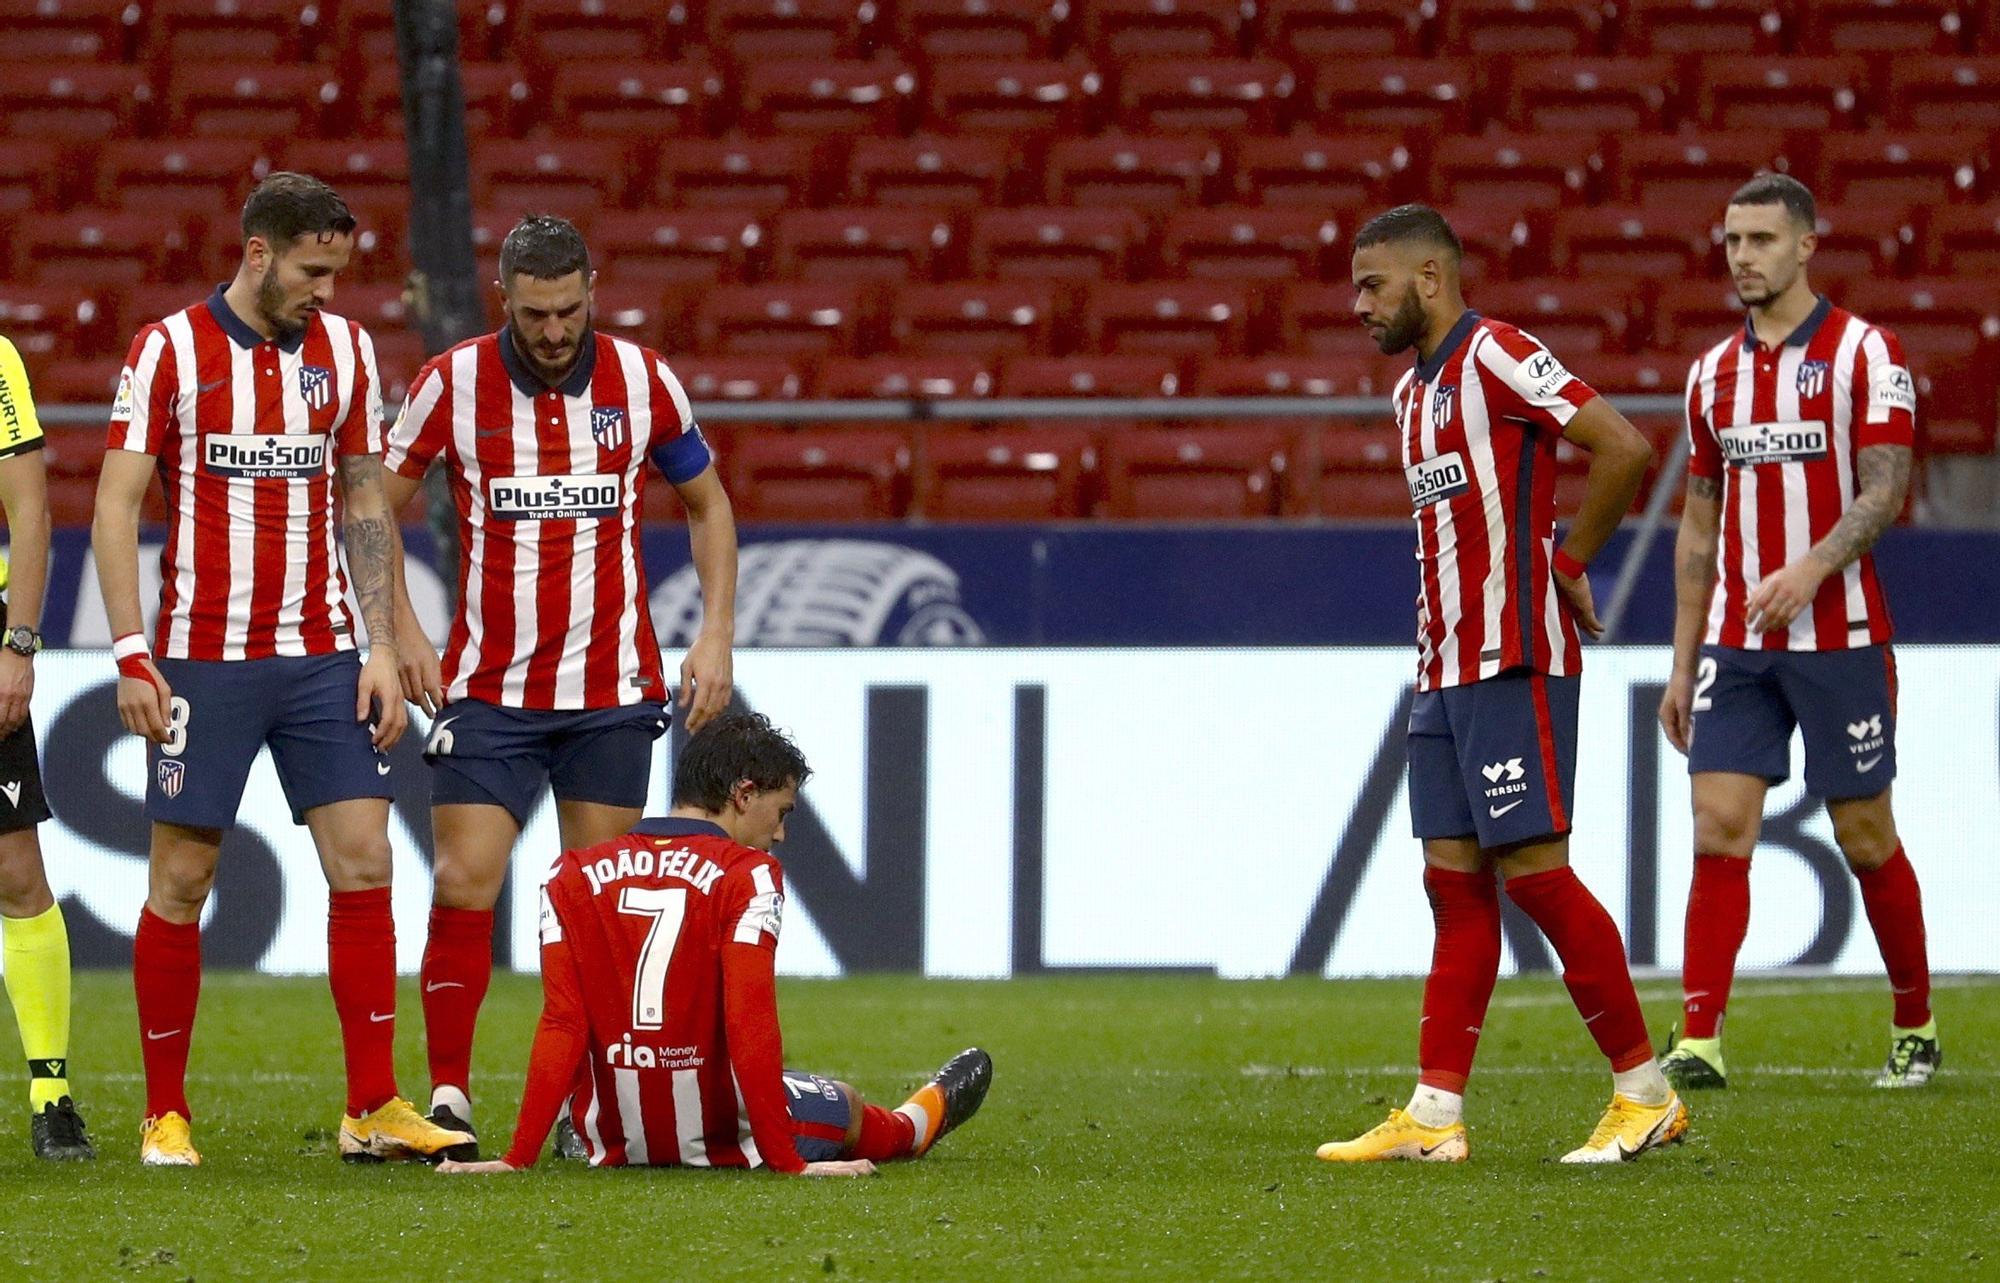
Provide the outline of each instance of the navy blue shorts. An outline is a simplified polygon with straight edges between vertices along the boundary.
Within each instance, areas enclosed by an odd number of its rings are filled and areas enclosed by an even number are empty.
[[[201,828],[232,827],[248,775],[259,749],[268,745],[295,822],[317,806],[360,798],[392,798],[390,761],[373,746],[369,726],[354,715],[361,660],[352,651],[320,656],[227,661],[155,660],[172,693],[167,744],[148,744],[148,781],[144,811],[150,820]]]
[[[795,1145],[801,1158],[807,1162],[840,1160],[848,1151],[847,1135],[853,1119],[851,1099],[834,1082],[818,1075],[787,1069],[783,1073]]]
[[[557,799],[642,808],[647,800],[654,740],[667,729],[670,715],[665,703],[649,702],[608,709],[573,711],[524,710],[468,699],[452,702],[441,709],[425,742],[424,757],[433,767],[432,805],[483,804],[504,806],[523,827],[545,785]]]
[[[1408,793],[1414,835],[1421,840],[1475,836],[1482,848],[1493,849],[1569,832],[1577,746],[1579,677],[1549,677],[1520,668],[1477,682],[1417,695],[1411,709],[1408,732]]]
[[[1804,737],[1806,786],[1812,796],[1834,800],[1871,797],[1881,793],[1895,778],[1896,683],[1893,652],[1886,644],[1862,648],[1816,652],[1759,651],[1703,646],[1693,702],[1689,773],[1726,772],[1760,776],[1773,785],[1790,777],[1790,739],[1796,725]]]

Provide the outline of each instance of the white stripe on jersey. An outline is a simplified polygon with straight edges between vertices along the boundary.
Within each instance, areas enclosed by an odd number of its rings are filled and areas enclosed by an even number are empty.
[[[257,486],[254,480],[238,477],[225,481],[229,519],[227,543],[230,572],[229,619],[225,627],[222,654],[223,660],[240,660],[246,656],[248,628],[254,598],[255,576],[251,571],[256,555],[255,511]],[[231,364],[228,389],[231,395],[231,434],[254,434],[256,421],[256,388],[258,352],[231,341],[226,344]],[[195,457],[188,462],[198,471],[201,445],[198,435],[192,443]]]
[[[1784,534],[1783,564],[1788,565],[1807,554],[1812,545],[1808,488],[1803,468],[1787,466],[1782,471]],[[1788,344],[1779,352],[1776,381],[1775,417],[1780,422],[1796,422],[1801,418],[1798,373],[1804,361],[1804,347]],[[1796,644],[1810,643],[1814,629],[1813,611],[1801,610],[1790,626],[1790,640]]]
[[[583,1118],[583,1131],[589,1155],[589,1166],[601,1166],[605,1155],[605,1148],[599,1124],[601,1101],[601,1095],[596,1087],[595,1074],[586,1074],[588,1101]]]
[[[478,568],[486,551],[488,522],[485,510],[486,496],[479,479],[476,427],[477,367],[478,348],[468,343],[451,353],[452,441],[466,479],[471,515],[471,546],[466,566]],[[473,669],[466,656],[477,656],[484,639],[483,617],[484,577],[475,572],[465,576],[464,601],[459,617],[469,625],[459,647],[445,656],[445,671],[459,674],[445,693],[447,702],[467,697],[466,677]],[[412,417],[419,409],[428,410],[437,398],[435,394],[405,407],[405,421],[417,423],[423,419]],[[433,376],[433,381],[441,391],[442,381]]]
[[[629,1165],[645,1165],[651,1162],[637,1069],[614,1068],[612,1072],[616,1097],[625,1141],[626,1161]],[[675,1099],[678,1108],[679,1098],[677,1081]]]
[[[756,1145],[747,1107],[740,1085],[732,1066],[730,1073],[737,1105],[738,1131],[737,1144],[750,1168],[763,1166],[763,1159]]]
[[[1461,375],[1460,400],[1470,462],[1481,495],[1487,540],[1488,572],[1482,584],[1482,637],[1495,642],[1502,636],[1508,538],[1495,453],[1484,385],[1486,374],[1478,359],[1488,349],[1499,351],[1484,332],[1476,332]],[[1496,653],[1480,655],[1478,673],[1480,681],[1497,675],[1501,667],[1497,645],[1490,648]],[[1455,652],[1451,663],[1459,662]]]
[[[1737,470],[1737,527],[1739,534],[1741,577],[1746,595],[1754,592],[1761,579],[1761,553],[1759,547],[1758,512],[1758,480],[1755,468],[1743,468]],[[1754,356],[1739,345],[1736,349],[1736,368],[1732,423],[1744,423],[1752,420],[1755,395]]]
[[[528,590],[514,592],[514,633],[510,659],[502,680],[502,704],[513,707],[523,706],[529,665],[535,656],[539,635],[539,611],[540,605],[537,576],[527,578]],[[509,475],[537,475],[542,473],[536,418],[537,400],[515,394],[510,398],[513,414],[512,433],[506,442],[513,452]],[[539,543],[542,521],[534,519],[511,521],[508,536],[513,540],[515,551],[515,583],[522,583],[521,567],[535,564],[533,550]],[[484,493],[487,479],[476,465],[467,476]]]
[[[1858,355],[1865,355],[1870,370],[1893,363],[1886,343],[1873,327],[1856,324],[1848,327],[1841,340],[1832,373],[1840,387],[1851,387]],[[1868,610],[1863,584],[1861,559],[1857,558],[1841,571],[1849,645],[1867,645],[1869,641]],[[1855,428],[1851,400],[1846,417],[1837,415],[1834,427],[1835,459],[1843,513],[1853,504],[1858,488],[1853,466],[1852,441]]]
[[[711,1166],[706,1147],[698,1069],[678,1069],[672,1071],[672,1091],[680,1165],[692,1167],[706,1167]],[[631,1074],[636,1082],[636,1071],[618,1070],[619,1074]],[[621,1083],[621,1109],[624,1092]]]
[[[596,610],[598,522],[576,521],[570,537],[569,616],[555,675],[557,690],[583,689]],[[597,445],[590,430],[590,405],[587,399],[564,397],[564,430],[570,449],[564,470],[572,475],[597,473]],[[525,676],[525,660],[533,656],[517,651],[516,662]],[[528,653],[536,649],[532,633]],[[544,470],[537,466],[529,470],[538,474]]]
[[[167,621],[160,653],[168,655],[184,654],[191,638],[188,611],[195,596],[195,483],[199,468],[199,435],[192,430],[199,379],[192,322],[184,311],[166,319],[163,327],[174,350],[178,383],[172,415],[176,423],[189,426],[178,446],[183,456],[177,476],[178,501],[174,508],[177,515],[168,548],[173,550],[175,600],[179,607]],[[144,450],[143,436],[137,447]]]

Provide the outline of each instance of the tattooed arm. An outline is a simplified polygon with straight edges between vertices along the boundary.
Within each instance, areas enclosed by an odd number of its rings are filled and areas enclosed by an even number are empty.
[[[382,458],[371,454],[343,455],[340,465],[345,507],[343,534],[349,576],[369,634],[370,656],[357,689],[356,720],[373,722],[374,740],[378,748],[387,749],[401,736],[408,719],[398,667],[395,600],[396,575],[401,556],[400,536],[384,492]]]
[[[1675,549],[1675,587],[1676,601],[1673,668],[1658,715],[1669,741],[1684,754],[1688,750],[1693,697],[1701,640],[1717,573],[1721,482],[1713,478],[1691,473]]]
[[[1823,582],[1862,556],[1900,513],[1907,493],[1912,463],[1912,449],[1901,445],[1874,445],[1859,450],[1856,467],[1859,492],[1833,528],[1802,557],[1762,580],[1754,589],[1746,605],[1746,621],[1752,630],[1761,632],[1788,627],[1810,605]]]

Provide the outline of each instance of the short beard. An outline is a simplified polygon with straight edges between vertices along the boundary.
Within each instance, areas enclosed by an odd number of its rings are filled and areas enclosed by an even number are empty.
[[[1761,286],[1762,292],[1758,297],[1752,297],[1745,294],[1741,287],[1736,287],[1737,298],[1747,309],[1767,306],[1788,292],[1797,277],[1795,272],[1793,276],[1781,282],[1766,279]]]
[[[529,340],[510,315],[507,321],[507,328],[516,351],[532,373],[553,388],[564,382],[577,366],[587,345],[594,339],[594,321],[588,319],[577,340],[575,350],[569,360],[560,369],[551,369],[542,363]]]
[[[1422,336],[1425,326],[1425,315],[1416,290],[1412,284],[1395,313],[1377,339],[1379,349],[1386,355],[1394,355],[1410,349]]]
[[[305,323],[283,316],[285,300],[283,290],[276,278],[277,272],[273,269],[266,272],[258,286],[255,304],[259,314],[277,338],[288,339],[304,331]]]

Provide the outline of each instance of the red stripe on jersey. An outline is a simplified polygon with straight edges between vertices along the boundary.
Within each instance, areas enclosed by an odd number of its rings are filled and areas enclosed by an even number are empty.
[[[289,551],[282,533],[288,521],[288,488],[257,486],[254,493],[253,560],[250,639],[245,645],[244,658],[265,658],[277,653],[271,633],[284,598]],[[251,384],[254,407],[253,434],[281,435],[287,430],[284,397],[274,353],[268,356],[261,348],[251,354]]]
[[[517,623],[515,547],[509,539],[489,537],[483,548],[478,572],[481,578],[480,619],[468,693],[471,697],[494,703],[501,702],[506,660],[496,665],[489,660],[489,655],[512,656]],[[513,431],[515,409],[510,385],[496,346],[482,344],[475,349],[473,451],[481,476],[506,476],[515,473]],[[491,496],[483,493],[471,511],[485,511]],[[463,651],[454,650],[449,658],[462,661]],[[462,549],[462,560],[469,560],[469,549]],[[489,535],[495,524],[488,516]],[[461,617],[468,612],[462,604]]]
[[[1761,494],[1755,515],[1757,562],[1755,569],[1758,582],[1781,569],[1785,563],[1785,503],[1767,501]],[[1764,357],[1754,358],[1751,409],[1754,422],[1773,422],[1777,417],[1777,397],[1775,371],[1776,356],[1769,357],[1772,364],[1769,370],[1763,366]],[[1760,492],[1767,486],[1782,487],[1783,479],[1780,469],[1759,467],[1758,488]],[[1770,630],[1766,638],[1777,638],[1780,649],[1785,630]]]
[[[1830,530],[1846,507],[1846,498],[1835,477],[1835,484],[1809,482],[1806,488],[1808,530],[1813,531]],[[1822,636],[1845,636],[1847,629],[1847,612],[1844,594],[1820,592],[1808,606],[1815,643]],[[1830,369],[1837,357],[1840,338],[1840,327],[1821,325],[1807,345],[1805,360],[1825,362]],[[1829,377],[1823,390],[1809,397],[1800,391],[1800,417],[1833,423],[1833,391]],[[1856,378],[1865,390],[1866,353],[1856,350]]]
[[[621,641],[619,623],[633,595],[623,573],[623,536],[628,529],[636,531],[637,523],[599,521],[592,532],[593,592],[590,639],[584,653],[584,685],[590,689],[614,689],[619,679]],[[601,352],[593,371],[591,398],[593,405],[628,405],[633,399],[621,362],[608,350]],[[644,473],[631,468],[633,453],[639,446],[628,425],[622,441],[607,449],[603,441],[594,441],[596,468],[599,472],[632,477],[634,486],[643,486]],[[651,611],[641,610],[642,618]]]
[[[188,618],[186,652],[189,657],[221,658],[225,644],[233,577],[244,570],[232,565],[228,482],[207,472],[202,463],[200,437],[208,433],[231,431],[234,399],[233,346],[203,306],[192,310],[197,387],[193,441],[182,463],[194,477],[194,534],[193,541],[194,591]]]
[[[536,574],[534,582],[536,641],[527,663],[522,702],[526,707],[544,708],[554,705],[558,665],[564,657],[571,618],[573,581],[569,575]],[[567,408],[561,395],[545,394],[533,400],[535,442],[537,453],[532,472],[546,477],[573,473]],[[544,566],[572,559],[578,523],[575,519],[552,519],[540,521],[536,564]]]

